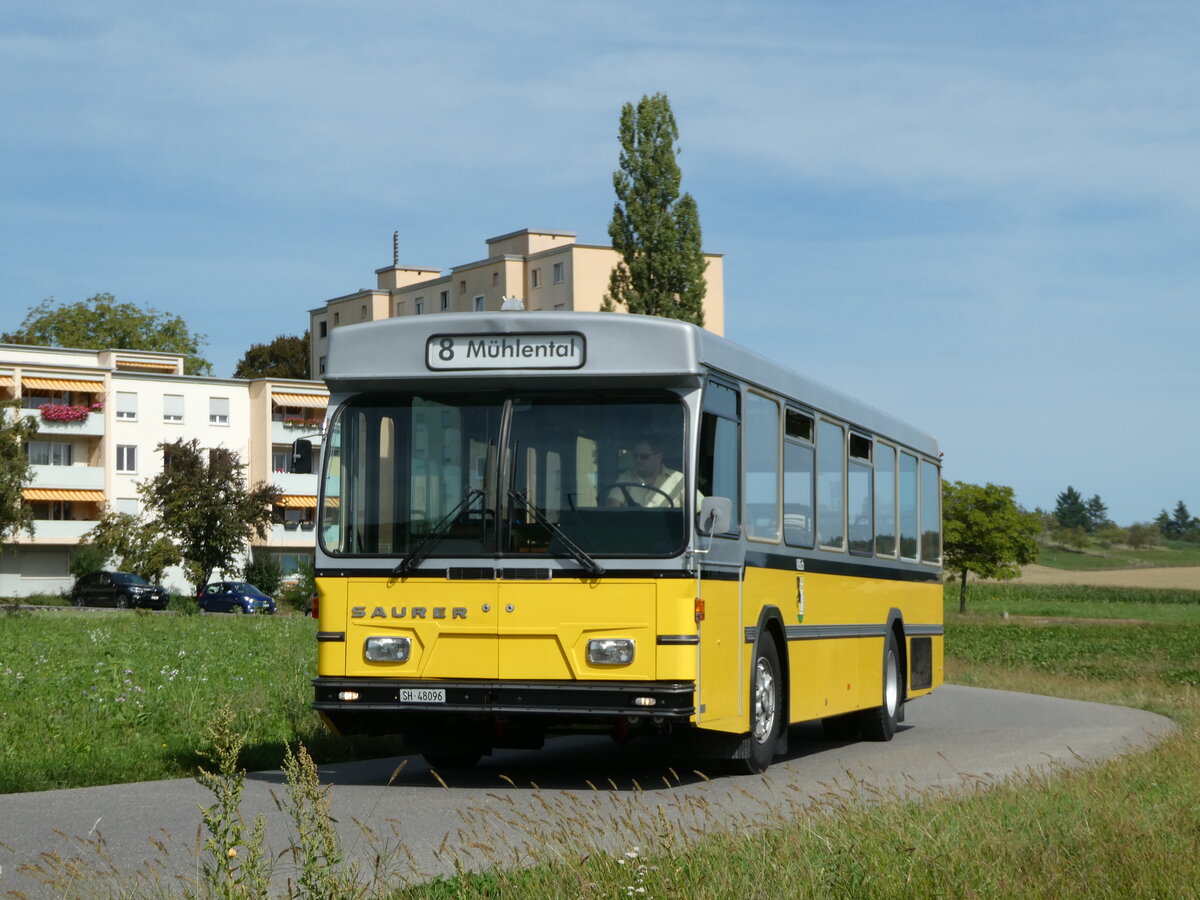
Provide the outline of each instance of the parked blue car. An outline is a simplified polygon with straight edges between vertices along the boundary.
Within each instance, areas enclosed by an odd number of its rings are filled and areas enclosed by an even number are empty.
[[[221,612],[273,614],[277,611],[275,600],[251,584],[243,582],[222,581],[208,584],[200,593],[197,598],[198,607],[204,612]]]

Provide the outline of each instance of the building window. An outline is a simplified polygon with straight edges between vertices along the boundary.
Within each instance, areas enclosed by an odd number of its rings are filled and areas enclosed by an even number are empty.
[[[209,418],[210,424],[229,425],[229,398],[219,397],[210,397],[210,411]]]
[[[479,295],[474,298],[474,310],[477,312],[485,311],[486,307],[486,301],[484,295]]]
[[[499,272],[492,272],[492,286],[495,287],[499,285]]]
[[[318,322],[318,334],[319,338],[326,338],[328,333],[328,325],[327,320],[322,320]]]
[[[174,395],[168,394],[163,396],[163,422],[182,422],[184,417],[184,397],[181,395]]]
[[[565,268],[563,262],[559,262],[553,264],[553,281],[555,284],[559,284],[563,283],[565,276],[564,270]]]
[[[440,292],[440,299],[441,309],[448,310],[450,301],[450,293],[447,289]]]
[[[139,500],[136,498],[117,498],[116,503],[116,511],[120,513],[135,516],[139,514]]]
[[[117,445],[116,450],[116,471],[122,473],[136,473],[137,469],[137,447],[134,445]]]
[[[363,304],[361,307],[360,320],[365,321],[368,319],[368,308],[366,304]]]
[[[73,504],[69,501],[33,501],[31,504],[35,520],[64,521],[73,520]]]
[[[458,291],[460,295],[465,295],[467,289],[465,280],[460,280],[458,284],[459,286]]]
[[[125,392],[119,391],[115,394],[117,399],[116,406],[116,419],[137,420],[137,392]]]
[[[326,371],[326,356],[320,356],[318,362],[318,373],[323,375]]]
[[[333,323],[336,328],[340,323],[340,312],[334,312]]]
[[[289,471],[291,456],[291,448],[286,446],[278,445],[272,449],[272,470],[276,473],[285,473]]]
[[[537,289],[541,284],[541,272],[540,268],[533,268],[530,273],[530,282],[531,288]]]
[[[73,466],[73,448],[70,443],[62,442],[32,441],[24,445],[26,457],[31,465],[50,466]]]
[[[414,315],[422,315],[424,311],[424,305],[422,299],[419,298],[414,301]]]

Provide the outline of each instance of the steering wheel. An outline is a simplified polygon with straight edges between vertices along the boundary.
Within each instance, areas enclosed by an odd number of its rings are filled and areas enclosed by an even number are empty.
[[[674,503],[668,493],[656,487],[638,482],[614,482],[601,488],[600,493],[607,500],[608,494],[614,490],[619,490],[624,499],[626,506],[642,508],[643,504],[636,502],[630,493],[628,488],[635,488],[651,491],[660,495],[665,498],[667,507],[674,507]]]

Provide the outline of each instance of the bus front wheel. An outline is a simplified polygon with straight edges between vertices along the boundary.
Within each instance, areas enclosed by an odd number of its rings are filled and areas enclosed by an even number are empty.
[[[883,665],[882,690],[882,706],[862,711],[860,723],[862,736],[867,740],[878,741],[890,741],[894,735],[900,720],[904,694],[903,676],[901,672],[899,648],[894,633],[889,631],[885,643]]]
[[[737,774],[756,774],[764,772],[769,766],[774,756],[782,720],[782,689],[778,654],[774,641],[764,636],[756,643],[751,672],[750,697],[750,732],[745,737],[735,759],[729,760],[729,772]]]

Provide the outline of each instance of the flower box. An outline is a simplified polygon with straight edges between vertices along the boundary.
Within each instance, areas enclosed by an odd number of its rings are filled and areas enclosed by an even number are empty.
[[[89,415],[94,412],[99,412],[103,410],[103,404],[99,402],[84,406],[61,404],[44,404],[39,407],[41,417],[44,421],[51,422],[65,423],[86,421]]]

